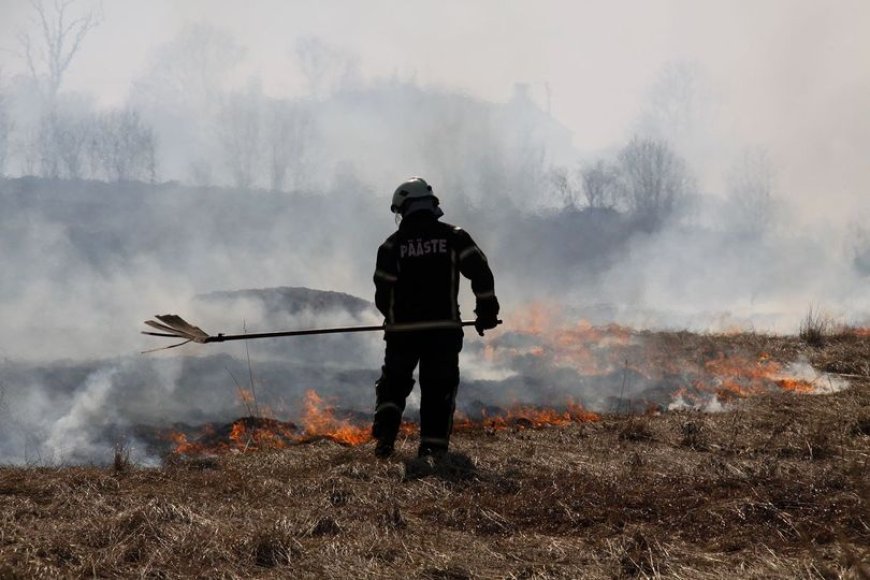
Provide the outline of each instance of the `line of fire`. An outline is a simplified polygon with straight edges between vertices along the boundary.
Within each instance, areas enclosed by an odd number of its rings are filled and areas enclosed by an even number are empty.
[[[743,334],[719,335],[705,346],[703,334],[640,331],[616,324],[596,326],[584,320],[568,323],[555,307],[538,302],[513,315],[512,323],[483,345],[478,353],[483,364],[499,368],[522,369],[524,381],[565,369],[575,371],[588,388],[578,389],[584,396],[560,393],[546,404],[525,401],[522,393],[515,393],[514,400],[500,406],[479,401],[459,405],[454,422],[455,432],[492,432],[550,428],[600,421],[602,412],[621,414],[657,414],[671,410],[724,411],[742,399],[772,392],[789,392],[799,396],[829,393],[848,387],[848,383],[838,375],[819,372],[806,363],[784,362],[784,355],[746,347]],[[235,385],[240,409],[246,413],[235,421],[151,432],[147,439],[170,455],[194,457],[275,450],[326,439],[345,446],[364,445],[372,440],[369,413],[340,405],[308,388],[298,406],[276,407],[257,401],[255,383],[248,386]],[[415,420],[404,420],[399,436],[413,438],[418,428]],[[869,328],[853,328],[850,332],[863,337],[870,336]]]

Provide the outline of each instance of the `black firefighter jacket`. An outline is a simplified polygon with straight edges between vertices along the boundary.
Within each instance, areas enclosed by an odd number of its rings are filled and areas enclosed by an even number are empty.
[[[495,318],[499,309],[494,290],[494,279],[485,255],[476,245],[469,234],[460,228],[440,221],[430,212],[420,211],[409,215],[402,220],[398,230],[379,247],[374,278],[376,288],[375,303],[389,324],[412,322],[445,321],[460,322],[460,314],[457,300],[460,274],[471,280],[471,285],[477,301],[477,316]]]

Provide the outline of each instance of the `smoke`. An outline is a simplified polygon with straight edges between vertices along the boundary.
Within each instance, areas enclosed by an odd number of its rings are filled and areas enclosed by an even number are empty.
[[[54,450],[62,460],[84,460],[104,454],[106,450],[98,445],[92,438],[93,428],[101,428],[108,411],[106,407],[108,396],[113,386],[113,378],[117,371],[113,369],[101,369],[88,377],[67,412],[54,421],[47,435],[45,445],[49,449]]]
[[[23,380],[9,381],[10,387],[5,393],[5,406],[0,411],[3,415],[3,444],[0,448],[0,457],[5,462],[43,464],[107,463],[111,461],[115,448],[126,448],[137,462],[146,462],[151,459],[129,432],[130,421],[136,415],[124,407],[119,395],[130,387],[118,382],[124,368],[132,364],[128,361],[99,365],[86,369],[65,369],[69,375],[78,375],[82,370],[86,373],[82,381],[68,391],[35,380],[39,370]],[[59,375],[63,372],[55,368],[55,373]],[[8,367],[3,374],[10,374]]]
[[[141,448],[134,433],[139,426],[232,419],[242,413],[236,382],[246,387],[249,355],[262,404],[293,412],[306,388],[314,388],[349,409],[368,410],[383,345],[377,336],[272,341],[243,345],[194,345],[141,358],[156,342],[136,333],[156,313],[176,312],[214,334],[378,323],[377,312],[344,307],[296,309],[252,295],[211,293],[292,286],[338,291],[370,300],[376,246],[396,227],[388,210],[391,188],[410,175],[424,175],[436,188],[449,222],[465,227],[486,252],[494,271],[506,329],[536,301],[557,305],[567,318],[648,328],[793,332],[812,303],[846,324],[869,323],[867,223],[870,176],[861,153],[868,150],[866,54],[864,2],[845,2],[834,12],[807,2],[772,2],[761,8],[735,3],[716,7],[676,1],[595,6],[545,2],[533,12],[518,3],[375,4],[307,8],[263,1],[254,10],[227,3],[112,2],[67,72],[57,106],[68,119],[99,119],[102,114],[134,110],[155,135],[155,183],[106,182],[98,150],[87,145],[101,134],[79,125],[50,124],[49,106],[12,52],[1,52],[0,105],[7,157],[0,183],[0,315],[5,327],[0,344],[0,461],[106,461],[118,441]],[[684,162],[692,189],[657,227],[645,227],[625,204],[587,208],[578,170],[601,160],[618,165],[620,152],[634,137],[664,142]],[[462,361],[469,396],[495,404],[581,392],[587,403],[607,409],[614,383],[540,365],[531,357],[511,368],[486,359],[478,339],[468,336]],[[28,23],[28,2],[5,6],[0,31],[6,47]],[[47,143],[41,126],[73,132]],[[469,317],[475,307],[466,287],[461,306]],[[748,150],[764,162],[740,165]],[[75,166],[85,179],[62,179]]]

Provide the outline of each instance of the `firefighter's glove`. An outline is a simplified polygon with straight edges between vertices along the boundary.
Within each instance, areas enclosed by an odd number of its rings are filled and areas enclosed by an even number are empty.
[[[477,331],[480,336],[484,336],[484,331],[489,330],[495,328],[498,324],[498,319],[494,317],[488,318],[490,317],[485,318],[478,316],[475,321],[475,327]]]
[[[498,315],[499,307],[498,302],[494,297],[490,300],[478,302],[475,312],[477,316],[475,322],[475,328],[480,336],[484,336],[484,331],[495,328],[498,324]]]

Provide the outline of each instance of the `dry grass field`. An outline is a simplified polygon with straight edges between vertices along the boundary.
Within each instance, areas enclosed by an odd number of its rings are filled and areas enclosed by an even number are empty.
[[[320,437],[276,451],[237,452],[206,457],[170,456],[160,469],[129,465],[122,455],[104,467],[0,467],[0,578],[78,577],[339,578],[426,578],[430,579],[531,578],[870,578],[870,338],[857,332],[831,337],[814,347],[794,337],[688,335],[681,332],[661,339],[688,350],[733,345],[786,362],[803,355],[818,369],[847,377],[850,388],[829,394],[809,395],[786,390],[729,399],[726,412],[671,411],[632,415],[603,415],[601,419],[539,429],[519,421],[501,428],[465,428],[456,434],[451,454],[436,462],[415,459],[415,435],[401,439],[397,456],[387,462],[374,459],[371,442],[351,447]]]

